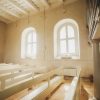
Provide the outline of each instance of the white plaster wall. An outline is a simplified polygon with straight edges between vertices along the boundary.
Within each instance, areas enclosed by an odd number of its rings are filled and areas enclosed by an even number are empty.
[[[4,52],[4,41],[5,31],[6,25],[2,22],[0,22],[0,62],[3,62]]]
[[[82,76],[87,76],[92,73],[93,73],[93,64],[92,53],[92,49],[88,44],[88,32],[86,28],[86,7],[85,0],[79,0],[79,1],[72,4],[68,5],[65,6],[65,14],[63,13],[64,11],[63,7],[61,6],[54,9],[46,12],[46,32],[44,33],[44,16],[43,12],[33,15],[29,17],[29,24],[28,22],[28,18],[25,18],[20,20],[15,23],[14,23],[7,25],[6,34],[5,56],[4,55],[5,61],[6,62],[11,62],[15,63],[28,64],[37,65],[38,67],[43,66],[49,66],[54,64],[57,66],[81,66],[82,70]],[[79,27],[80,46],[80,59],[78,60],[63,59],[61,60],[54,59],[53,36],[54,26],[56,23],[65,18],[71,18],[75,20],[78,23]],[[22,31],[26,28],[31,26],[37,29],[38,43],[37,59],[34,60],[30,59],[21,59],[21,37]]]

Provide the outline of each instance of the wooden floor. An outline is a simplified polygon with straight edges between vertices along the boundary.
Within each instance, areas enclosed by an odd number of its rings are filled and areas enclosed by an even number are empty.
[[[53,94],[49,99],[50,100],[64,100],[65,96],[68,92],[69,86],[70,88],[71,80],[66,80],[66,82],[59,87]]]
[[[64,83],[55,90],[49,98],[48,100],[64,100],[66,94],[68,93],[70,85],[72,81],[72,79],[67,79]],[[94,87],[93,83],[89,82],[90,81],[84,80],[82,78],[81,82],[81,91],[79,97],[80,95],[80,100],[94,100],[96,99],[88,99],[87,94],[89,94],[90,98],[92,98],[94,95]],[[25,90],[21,92],[20,91],[20,96],[19,97],[20,97],[28,93],[28,92],[29,91]],[[18,100],[20,100],[18,97],[17,95],[13,96],[17,98],[17,99]],[[8,99],[6,100],[17,100],[10,98]],[[84,88],[85,92],[82,90],[82,88]]]
[[[93,99],[93,96],[94,96],[94,84],[92,83],[89,80],[83,80],[83,79],[81,80],[81,86],[83,86],[85,90],[85,92],[82,91],[82,90],[81,91],[79,96],[80,96],[80,100],[95,100],[95,99]],[[66,82],[59,87],[48,100],[64,100],[65,95],[68,93],[68,90],[71,83],[71,80],[66,80]],[[81,89],[83,89],[81,88]],[[92,99],[91,99],[92,98]]]
[[[91,100],[95,100],[94,97],[94,84],[92,83],[88,80],[83,80],[82,78],[81,83],[81,96],[80,94],[81,100],[89,100],[87,99]]]

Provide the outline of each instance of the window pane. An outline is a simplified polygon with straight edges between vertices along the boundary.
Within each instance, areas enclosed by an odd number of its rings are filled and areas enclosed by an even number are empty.
[[[75,53],[75,40],[74,39],[70,39],[69,41],[68,39],[68,53]]]
[[[60,43],[60,52],[61,54],[65,54],[66,52],[66,40],[61,40]]]
[[[60,30],[60,39],[65,39],[66,37],[66,27],[64,25]]]
[[[36,34],[37,33],[33,32],[33,42],[36,42]]]
[[[28,33],[27,37],[26,37],[28,42],[32,42],[32,33]]]
[[[26,53],[27,57],[30,57],[32,53],[32,44],[27,44],[27,49],[25,50],[27,50],[26,52],[27,54]]]
[[[32,56],[36,57],[34,56],[36,56],[36,52],[37,46],[36,48],[36,43],[31,44],[33,45],[32,50]]]
[[[68,28],[68,38],[70,38],[74,37],[74,31],[73,27],[68,25],[67,30]]]

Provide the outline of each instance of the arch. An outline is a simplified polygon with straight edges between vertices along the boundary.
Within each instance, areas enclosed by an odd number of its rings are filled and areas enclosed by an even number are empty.
[[[78,50],[75,51],[77,51],[75,55],[76,56],[78,56],[79,58],[80,54],[79,41],[79,29],[78,25],[76,21],[72,19],[63,19],[59,21],[59,23],[58,21],[54,27],[54,56],[55,58],[61,56],[59,53],[59,49],[58,51],[59,47],[58,49],[59,45],[59,38],[58,40],[59,36],[58,34],[60,30],[63,26],[69,25],[72,26],[72,27],[75,31],[75,36],[76,40],[75,38],[76,43],[75,41],[76,44],[75,44]],[[68,56],[67,53],[66,55]],[[71,54],[70,53],[70,55],[71,55]]]
[[[37,56],[35,55],[31,52],[32,54],[29,55],[27,54],[28,50],[27,52],[28,49],[28,45],[29,43],[28,38],[30,41],[30,43],[33,43],[29,45],[33,45],[35,42],[35,45],[37,41],[36,32],[35,28],[31,27],[27,27],[29,28],[24,29],[22,33],[21,40],[21,58],[34,58]],[[29,48],[32,49],[32,46]],[[35,47],[34,49],[36,49]],[[32,36],[29,36],[30,35]],[[29,39],[30,38],[32,39]],[[35,39],[35,40],[34,41],[34,39]]]

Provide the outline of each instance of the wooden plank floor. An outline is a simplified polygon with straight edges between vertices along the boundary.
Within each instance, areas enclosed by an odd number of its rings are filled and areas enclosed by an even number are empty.
[[[67,80],[65,83],[60,86],[48,100],[64,100],[65,95],[68,93],[68,89],[71,83],[71,80]],[[82,84],[88,93],[90,97],[89,98],[93,97],[94,95],[94,87],[93,83],[92,83],[88,81],[81,80],[81,86]],[[83,94],[81,90],[80,96],[80,100],[88,100],[88,98],[89,97],[85,96],[84,92]],[[92,100],[96,100],[94,99],[89,99]]]
[[[81,100],[89,100],[87,99],[92,100],[96,100],[92,98],[94,98],[94,84],[88,80],[81,79],[81,87],[82,85],[81,89],[81,93],[80,97],[81,95]]]
[[[65,96],[68,92],[69,86],[70,88],[71,80],[68,80],[58,88],[55,92],[56,93],[52,93],[54,94],[48,99],[51,100],[64,100]]]
[[[72,79],[67,79],[65,82],[65,84],[64,82],[61,86],[57,87],[59,88],[55,90],[49,98],[48,100],[64,100],[66,94],[68,93],[70,85],[72,81]],[[81,82],[81,86],[83,86],[85,90],[86,91],[87,91],[88,95],[89,93],[91,98],[92,97],[94,93],[94,84],[88,81],[86,81],[82,79]],[[29,92],[28,89],[24,90],[21,92],[13,96],[12,96],[8,99],[5,100],[20,100],[20,97],[24,97],[23,96],[28,94],[28,93],[32,91],[31,89]],[[88,98],[89,97],[85,96],[86,92],[85,93],[83,91],[82,93],[82,89],[80,95],[80,100],[88,100]],[[92,100],[94,99],[89,99]]]

